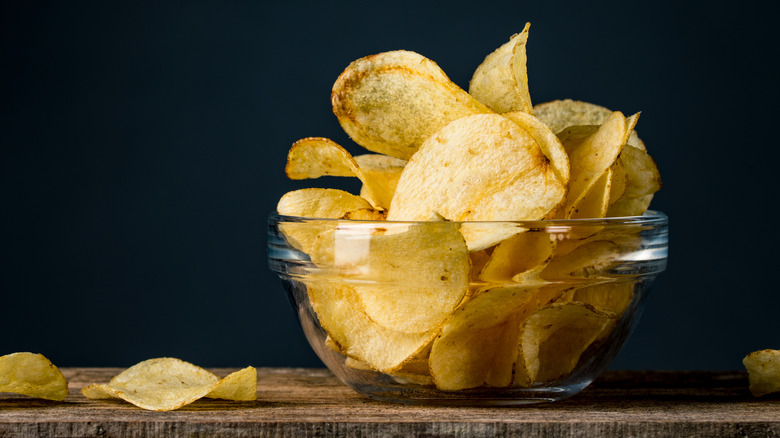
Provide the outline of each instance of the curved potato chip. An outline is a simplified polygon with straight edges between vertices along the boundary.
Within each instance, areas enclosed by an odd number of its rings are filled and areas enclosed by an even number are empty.
[[[468,290],[470,264],[466,244],[458,230],[458,223],[443,222],[421,224],[388,224],[387,228],[378,229],[381,224],[375,224],[376,231],[362,229],[358,232],[346,226],[322,235],[313,246],[312,259],[322,270],[333,269],[349,282],[360,299],[363,311],[376,323],[388,329],[409,333],[427,332],[439,326],[451,314]]]
[[[597,338],[609,322],[615,318],[614,314],[599,311],[589,305],[577,302],[551,304],[538,310],[525,321],[521,330],[520,345],[522,362],[517,365],[524,377],[517,382],[529,387],[528,382],[543,382],[556,380],[566,376],[574,369],[582,354]]]
[[[604,240],[589,241],[580,245],[563,255],[555,255],[545,267],[540,274],[542,278],[551,281],[572,281],[599,278],[599,273],[611,265],[620,253],[620,249],[618,245],[610,241]]]
[[[510,222],[461,222],[460,231],[466,242],[470,252],[474,252],[483,250],[493,246],[519,233],[527,231],[527,228],[521,227],[517,224]]]
[[[649,206],[655,192],[661,189],[662,183],[656,164],[646,151],[627,145],[621,153],[618,162],[624,169],[626,176],[625,191],[613,203],[607,213],[608,216],[634,216],[643,214]]]
[[[394,195],[399,178],[406,164],[406,160],[379,154],[363,154],[354,157],[365,178],[363,181],[364,186],[373,198],[377,206],[386,210],[390,207],[391,201]]]
[[[625,145],[628,137],[638,119],[638,114],[627,118],[620,112],[614,112],[607,121],[599,127],[597,131],[585,139],[569,156],[571,175],[565,207],[563,211],[563,218],[570,218],[573,213],[575,207],[596,183],[598,179],[614,164]]]
[[[360,299],[351,286],[341,283],[317,280],[306,282],[309,299],[320,325],[344,354],[367,364],[372,368],[389,374],[402,367],[405,362],[414,358],[416,354],[424,349],[438,332],[434,330],[426,333],[403,333],[385,328],[370,319],[363,311]]]
[[[553,130],[557,134],[570,126],[579,125],[601,125],[610,117],[613,111],[602,106],[596,104],[568,99],[562,99],[538,104],[533,107],[533,113]],[[641,139],[640,140],[636,132],[632,132],[628,143],[644,151],[645,146]]]
[[[295,180],[302,179],[318,178],[322,176],[339,176],[350,177],[359,176],[360,171],[357,163],[349,152],[337,143],[327,138],[319,137],[308,137],[296,141],[289,150],[285,172],[288,178]]]
[[[493,369],[499,346],[504,347],[504,323],[514,314],[521,312],[522,308],[533,303],[537,293],[537,288],[516,286],[493,288],[481,292],[461,305],[446,322],[439,336],[433,342],[429,362],[431,374],[438,389],[455,390],[477,387],[483,384],[489,372]],[[512,358],[516,349],[512,346]]]
[[[501,283],[511,281],[518,274],[522,274],[547,263],[552,257],[555,244],[545,232],[525,232],[514,236],[500,243],[493,251],[489,260],[479,274],[480,279],[488,282]]]
[[[69,393],[67,381],[58,368],[42,355],[28,352],[18,352],[0,356],[0,392],[8,392],[38,398],[57,401],[63,401]]]
[[[526,47],[530,23],[526,23],[522,32],[512,36],[509,41],[487,56],[474,72],[469,84],[469,94],[498,113],[504,113],[512,111],[522,111],[531,114],[533,110],[528,85]]]
[[[331,97],[333,110],[345,132],[358,144],[372,151],[403,159],[409,159],[429,136],[448,123],[463,116],[480,113],[492,113],[491,110],[449,80],[445,73],[432,61],[416,53],[407,51],[393,51],[370,56],[352,62],[339,77],[333,87]]]
[[[542,152],[550,161],[551,166],[559,180],[567,184],[570,178],[570,166],[568,154],[561,141],[552,130],[539,119],[532,115],[521,111],[516,111],[502,114],[504,117],[508,118],[518,125],[531,135],[539,146]]]
[[[507,118],[494,114],[481,114],[461,118],[449,124],[428,139],[407,164],[400,178],[388,215],[388,220],[426,220],[433,211],[450,220],[460,221],[523,220],[540,219],[550,214],[562,203],[566,190],[565,183],[558,179],[549,161],[531,135]]]
[[[256,396],[256,371],[251,366],[221,379],[209,371],[179,359],[166,357],[146,360],[127,369],[110,380],[109,384],[93,384],[83,388],[82,393],[85,397],[94,399],[119,398],[144,409],[158,411],[168,411],[178,409],[203,397],[226,398],[233,400],[254,400]]]
[[[748,372],[749,386],[749,390],[753,396],[758,397],[771,393],[780,392],[780,350],[765,349],[753,352],[747,355],[743,360],[743,364]]]
[[[589,218],[602,218],[606,217],[611,198],[613,177],[615,173],[613,165],[598,178],[595,183],[581,199],[578,203],[574,204],[568,218],[574,219]]]
[[[322,218],[337,219],[343,217],[352,211],[364,209],[373,209],[372,205],[365,199],[342,190],[332,189],[309,188],[288,192],[283,195],[277,205],[277,212],[282,215],[310,218]],[[311,247],[319,234],[335,225],[329,221],[321,221],[321,227],[316,227],[314,222],[310,221],[298,223],[289,221],[281,225],[281,231],[288,240],[291,246],[307,254],[311,252]]]

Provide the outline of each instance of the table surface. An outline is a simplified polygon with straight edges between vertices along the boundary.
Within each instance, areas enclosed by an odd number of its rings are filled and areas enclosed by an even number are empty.
[[[69,381],[70,395],[61,403],[0,393],[0,436],[270,436],[427,436],[780,436],[780,397],[773,395],[755,399],[747,390],[747,374],[740,372],[691,372],[609,371],[579,394],[561,402],[515,407],[451,407],[399,405],[365,399],[342,384],[326,369],[258,368],[258,399],[252,403],[204,399],[172,412],[145,411],[119,400],[89,400],[81,395],[80,389],[89,384],[105,382],[123,370],[116,368],[63,368],[63,373]],[[211,369],[218,376],[226,375],[234,369]]]

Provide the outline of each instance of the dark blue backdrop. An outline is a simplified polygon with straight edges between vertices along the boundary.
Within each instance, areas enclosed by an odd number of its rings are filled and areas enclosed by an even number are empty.
[[[283,192],[304,186],[349,186],[344,180],[288,182],[282,172],[290,143],[305,136],[327,136],[360,153],[341,130],[329,106],[331,84],[347,64],[358,57],[393,49],[414,50],[434,60],[463,88],[483,57],[531,21],[528,64],[532,99],[536,102],[568,97],[594,102],[628,113],[643,111],[637,130],[660,166],[665,185],[653,204],[672,218],[669,270],[659,278],[639,327],[613,368],[740,369],[743,355],[759,348],[780,348],[773,208],[777,171],[777,66],[778,39],[770,13],[745,2],[728,7],[717,2],[533,2],[448,2],[445,7],[421,2],[22,2],[0,5],[0,151],[0,354],[16,351],[42,352],[60,366],[126,366],[154,356],[176,356],[204,366],[314,366],[320,364],[306,343],[280,286],[265,264],[265,219]]]

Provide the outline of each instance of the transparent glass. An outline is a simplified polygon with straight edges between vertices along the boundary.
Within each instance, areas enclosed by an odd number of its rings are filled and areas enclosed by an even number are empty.
[[[447,405],[517,405],[561,400],[580,392],[608,367],[637,324],[653,279],[667,267],[668,219],[662,212],[650,211],[639,217],[511,222],[402,222],[314,219],[270,214],[268,221],[268,258],[270,269],[278,274],[308,341],[323,363],[344,383],[367,397],[392,402]]]

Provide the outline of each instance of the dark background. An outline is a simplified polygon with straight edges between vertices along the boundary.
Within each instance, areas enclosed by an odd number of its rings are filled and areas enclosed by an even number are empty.
[[[127,366],[155,356],[176,356],[203,366],[320,366],[306,343],[278,280],[266,267],[265,220],[284,191],[311,186],[350,188],[345,178],[289,182],[283,172],[288,147],[305,136],[330,136],[356,154],[361,152],[343,133],[329,106],[331,84],[352,59],[396,48],[417,51],[435,61],[464,89],[481,59],[531,21],[528,65],[532,100],[537,103],[563,97],[585,100],[628,113],[643,111],[637,130],[661,169],[664,186],[652,205],[671,217],[669,269],[657,280],[641,323],[612,368],[741,370],[741,357],[755,349],[780,348],[774,203],[777,180],[778,39],[772,13],[745,2],[607,2],[448,2],[438,6],[421,2],[25,2],[2,2],[0,36],[0,354],[16,351],[42,352],[59,366]]]

